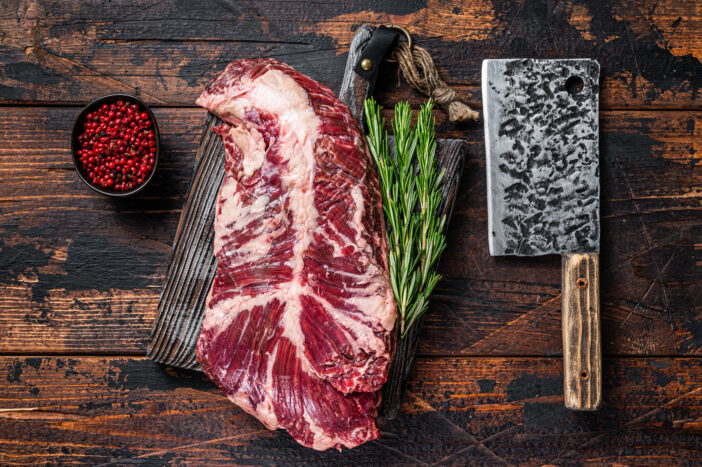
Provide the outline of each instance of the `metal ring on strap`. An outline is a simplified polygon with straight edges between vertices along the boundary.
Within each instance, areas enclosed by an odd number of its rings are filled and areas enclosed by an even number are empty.
[[[413,40],[411,35],[407,29],[402,26],[391,24],[389,24],[385,27],[397,30],[403,33],[405,36],[407,40],[409,48],[412,49],[413,45]]]

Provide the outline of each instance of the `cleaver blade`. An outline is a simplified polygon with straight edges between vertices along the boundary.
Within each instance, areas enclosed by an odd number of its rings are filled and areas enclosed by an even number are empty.
[[[482,75],[488,202],[489,248],[491,255],[536,256],[554,254],[562,255],[562,296],[565,406],[577,410],[593,410],[601,406],[601,363],[599,309],[599,290],[600,208],[598,107],[599,97],[599,63],[591,59],[497,59],[483,61]]]
[[[598,102],[599,64],[589,59],[547,60],[520,59],[516,60],[484,60],[482,80],[487,162],[489,245],[491,255],[510,255],[531,256],[577,252],[598,252],[600,241],[599,213]]]

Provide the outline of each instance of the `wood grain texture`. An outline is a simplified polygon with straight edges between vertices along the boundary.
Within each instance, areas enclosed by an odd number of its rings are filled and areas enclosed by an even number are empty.
[[[158,315],[152,330],[147,355],[155,361],[189,369],[200,369],[195,349],[205,311],[207,299],[216,273],[217,261],[213,253],[215,209],[217,198],[224,176],[224,148],[221,140],[211,129],[223,122],[212,114],[208,114],[202,132],[201,141],[197,154],[193,176],[175,235],[173,247],[166,276],[158,305]]]
[[[605,464],[692,465],[702,464],[702,409],[700,405],[702,334],[702,152],[702,13],[696,0],[586,0],[404,1],[348,0],[336,2],[128,0],[117,2],[7,0],[0,9],[0,105],[0,161],[0,353],[19,355],[0,357],[0,464],[79,463],[325,465]],[[409,25],[418,43],[431,51],[442,74],[471,106],[480,107],[479,69],[483,57],[593,57],[602,64],[601,100],[602,280],[603,408],[596,412],[575,412],[564,408],[561,353],[560,260],[556,257],[505,260],[488,256],[486,245],[485,178],[482,125],[455,128],[437,113],[440,137],[467,139],[469,150],[441,269],[443,276],[423,327],[418,353],[400,417],[383,425],[383,438],[351,451],[316,453],[300,447],[283,432],[269,432],[234,406],[199,374],[165,368],[143,358],[55,355],[60,354],[141,354],[145,351],[177,224],[192,173],[205,111],[193,108],[169,108],[164,105],[191,106],[206,82],[233,58],[274,56],[338,91],[350,39],[361,23]],[[149,190],[133,200],[113,200],[100,197],[81,184],[71,167],[68,142],[77,104],[114,91],[132,91],[155,105],[164,147],[164,160]],[[393,66],[382,69],[375,93],[384,107],[406,98],[416,107],[425,98],[399,83]]]
[[[235,57],[276,57],[338,92],[347,50],[355,29],[364,23],[394,23],[409,27],[419,44],[431,51],[444,76],[471,105],[476,104],[481,60],[486,57],[592,57],[602,64],[602,108],[700,108],[702,101],[702,15],[695,0],[622,0],[605,4],[596,1],[502,0],[491,2],[423,0],[381,2],[374,0],[305,3],[282,0],[263,2],[189,2],[170,0],[104,2],[6,0],[0,20],[0,61],[5,65],[0,72],[0,102],[53,103],[83,102],[117,91],[132,91],[153,104],[191,105],[209,79]]]
[[[568,411],[563,405],[560,358],[417,358],[409,383],[408,390],[399,418],[381,425],[382,438],[352,450],[319,452],[299,446],[283,431],[271,432],[227,400],[224,394],[201,374],[162,366],[142,358],[54,357],[1,357],[0,370],[6,376],[0,385],[0,464],[71,463],[91,464],[106,463],[230,463],[264,465],[379,465],[455,465],[476,464],[499,465],[523,463],[528,465],[602,463],[610,462],[665,465],[696,464],[702,461],[702,391],[698,359],[605,359],[604,409],[593,413]]]
[[[574,253],[562,255],[562,324],[563,346],[564,386],[565,407],[575,410],[598,410],[602,402],[602,362],[600,320],[600,306],[599,255],[595,253],[579,254]]]
[[[69,353],[93,352],[102,354],[133,353],[143,354],[153,320],[184,195],[192,175],[193,157],[205,112],[196,110],[182,112],[172,109],[154,109],[162,131],[163,157],[151,185],[138,197],[118,200],[96,195],[78,179],[70,158],[70,129],[81,108],[6,108],[0,108],[0,318],[0,348],[4,352]]]
[[[15,353],[58,353],[141,354],[145,352],[181,209],[192,174],[205,110],[190,108],[154,108],[162,135],[163,159],[152,185],[139,197],[117,201],[94,194],[80,182],[72,167],[68,145],[73,118],[81,109],[74,107],[0,107],[0,351]],[[699,301],[702,294],[702,157],[702,112],[608,111],[601,114],[602,251],[601,255],[603,351],[605,355],[699,355],[702,342]],[[554,355],[561,354],[560,291],[560,258],[493,258],[487,253],[486,192],[482,123],[456,130],[437,112],[439,136],[466,138],[468,154],[440,271],[443,276],[426,317],[418,351],[420,355]]]
[[[354,70],[362,52],[370,40],[374,30],[374,27],[370,25],[364,25],[358,28],[350,45],[341,85],[338,96],[341,101],[350,108],[351,113],[362,126],[365,130],[365,121],[363,117],[364,101],[368,97],[371,90],[371,84],[366,80],[360,77]],[[387,68],[387,64],[380,64],[381,70]]]

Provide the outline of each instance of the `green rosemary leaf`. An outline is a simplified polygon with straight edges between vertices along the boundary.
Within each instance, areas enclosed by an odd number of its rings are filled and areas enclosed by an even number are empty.
[[[380,116],[381,107],[371,98],[364,102],[364,112],[369,132],[367,139],[371,154],[378,168],[384,210],[388,226],[387,232],[389,247],[388,259],[391,285],[398,308],[399,332],[403,337],[414,323],[426,312],[431,294],[441,277],[435,270],[437,262],[446,245],[443,229],[446,221],[445,216],[439,216],[439,211],[444,170],[439,170],[436,158],[435,121],[432,115],[433,101],[429,101],[423,105],[417,117],[417,125],[412,129],[412,110],[407,102],[395,105],[395,116],[391,124],[394,135],[395,158],[391,156],[384,118]]]

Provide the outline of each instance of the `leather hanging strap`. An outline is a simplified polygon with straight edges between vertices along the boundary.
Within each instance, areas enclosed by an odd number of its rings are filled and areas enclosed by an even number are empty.
[[[403,78],[414,88],[435,100],[440,107],[447,111],[451,122],[458,123],[477,120],[480,115],[460,100],[458,94],[441,79],[432,59],[427,50],[413,44],[411,36],[404,28],[397,26],[379,26],[374,32],[355,65],[354,71],[369,83],[367,98],[372,95],[381,63],[393,48],[391,56],[388,60],[399,64],[399,71]],[[407,42],[403,42],[395,48],[401,31],[407,38]]]
[[[369,83],[368,94],[366,97],[371,97],[381,64],[397,42],[399,37],[399,30],[380,25],[373,33],[368,43],[363,50],[353,70],[357,73]]]

